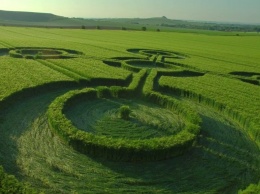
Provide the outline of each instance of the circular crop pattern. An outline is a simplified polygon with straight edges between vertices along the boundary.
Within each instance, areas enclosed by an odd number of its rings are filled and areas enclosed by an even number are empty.
[[[11,49],[10,48],[9,55],[10,56],[16,58],[36,59],[63,59],[74,58],[78,56],[78,55],[82,55],[83,53],[73,50],[66,49],[50,48],[34,48],[19,47]]]
[[[72,81],[61,81],[48,83],[19,91],[1,101],[0,106],[0,160],[1,164],[8,173],[19,176],[22,181],[27,181],[34,187],[45,193],[70,193],[74,192],[83,193],[87,190],[91,193],[100,193],[104,192],[115,193],[142,192],[158,193],[234,193],[257,181],[259,177],[259,149],[248,135],[243,131],[242,127],[230,115],[234,113],[223,105],[215,101],[213,97],[196,93],[191,88],[185,89],[172,87],[164,83],[176,83],[167,79],[169,78],[198,81],[205,73],[180,63],[186,56],[180,53],[161,50],[141,49],[129,49],[132,55],[109,58],[102,62],[113,67],[115,72],[120,68],[128,69],[129,76],[123,84],[118,78],[108,79],[102,77],[84,82],[78,81],[77,77],[85,74],[70,68],[57,72],[71,75]],[[0,49],[0,60],[10,59],[8,55],[12,51],[20,57],[38,59],[53,59],[65,57],[80,57],[81,53],[76,51],[61,49],[45,48],[15,48],[11,49]],[[259,81],[259,73],[253,72],[232,72],[233,78]],[[65,63],[65,61],[31,61],[26,62],[39,65]],[[82,57],[77,64],[84,64],[86,57]],[[98,66],[93,64],[97,71],[103,69]],[[88,66],[81,65],[80,68],[88,70]],[[52,72],[61,68],[49,68]],[[205,82],[199,83],[203,89]],[[68,64],[74,60],[67,60]]]
[[[72,146],[79,151],[85,153],[100,157],[104,157],[111,160],[122,161],[140,161],[163,160],[181,154],[191,147],[195,140],[199,132],[199,126],[200,120],[196,114],[185,107],[181,107],[177,102],[162,98],[161,100],[165,102],[169,107],[178,107],[178,111],[173,114],[173,108],[169,110],[159,110],[159,107],[153,108],[149,108],[144,102],[140,103],[132,103],[128,100],[109,98],[99,98],[100,92],[94,89],[85,89],[70,92],[56,99],[50,106],[48,112],[49,121],[52,128],[56,131]],[[119,117],[118,113],[120,106],[127,104],[133,111],[129,117],[129,120],[125,120]],[[78,109],[80,108],[89,109],[89,111],[83,111],[83,116],[75,117],[70,114],[70,110]],[[81,120],[81,125],[78,121],[76,126],[72,123],[78,119]],[[185,120],[185,124],[177,118],[181,116]],[[155,120],[156,114],[163,114],[160,116]],[[72,121],[68,119],[66,115],[70,115]],[[79,131],[78,127],[82,128]]]
[[[150,57],[154,55],[158,56],[162,56],[164,58],[170,58],[181,59],[185,59],[187,56],[184,54],[177,52],[161,50],[147,49],[129,49],[126,51],[133,53],[139,53],[147,56]]]
[[[103,135],[107,137],[115,138],[138,139],[148,139],[158,137],[163,137],[176,134],[185,126],[185,123],[181,116],[169,110],[152,103],[145,102],[140,100],[133,100],[114,98],[97,98],[97,99],[79,103],[70,107],[66,112],[64,112],[68,119],[72,121],[78,129],[97,135]]]
[[[179,68],[175,63],[166,62],[167,57],[169,59],[185,59],[187,56],[183,54],[176,52],[160,50],[142,49],[128,49],[127,51],[131,53],[144,55],[143,56],[146,58],[140,57],[115,57],[108,60],[104,60],[103,62],[108,65],[117,67],[121,67],[128,70],[135,72],[137,72],[141,70],[142,69],[155,69],[158,71],[160,71],[175,70]]]
[[[146,59],[131,57],[121,57],[103,61],[107,65],[124,68],[134,72],[138,72],[133,78],[131,84],[126,88],[114,86],[110,88],[98,87],[97,90],[91,89],[71,92],[59,98],[53,102],[49,109],[49,121],[52,128],[56,131],[71,145],[78,151],[100,157],[104,157],[111,160],[130,161],[142,161],[163,160],[183,153],[191,147],[195,141],[200,130],[200,119],[198,115],[187,107],[174,99],[153,91],[153,84],[159,75],[169,74],[170,73],[176,76],[183,74],[201,76],[201,73],[185,71],[172,71],[173,66],[164,62],[164,57],[179,57],[180,53],[159,50],[135,49],[130,49],[129,52],[137,52],[150,58]],[[143,96],[146,102],[134,97],[134,101],[127,99],[132,96]]]

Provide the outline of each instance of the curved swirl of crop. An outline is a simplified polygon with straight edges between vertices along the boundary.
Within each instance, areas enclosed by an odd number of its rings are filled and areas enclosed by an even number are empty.
[[[64,110],[72,108],[71,104],[75,107],[75,103],[79,103],[82,99],[87,100],[92,100],[98,98],[97,91],[92,89],[88,89],[81,91],[74,91],[57,98],[50,106],[48,113],[49,122],[53,129],[59,133],[70,145],[81,152],[91,154],[95,156],[103,157],[114,160],[131,161],[139,161],[160,160],[169,158],[181,154],[193,144],[199,131],[199,120],[195,114],[191,112],[183,110],[179,107],[179,112],[186,116],[186,123],[184,128],[176,134],[161,137],[157,137],[146,139],[135,139],[133,140],[123,136],[118,138],[114,138],[103,135],[96,135],[92,133],[80,131],[68,120],[64,114]],[[168,106],[175,107],[179,106],[173,101],[167,100],[162,98]],[[106,128],[112,127],[108,121]],[[125,130],[132,130],[127,125]]]
[[[59,133],[70,145],[81,152],[91,154],[95,156],[104,157],[111,160],[134,161],[145,161],[166,159],[178,155],[183,154],[185,150],[191,147],[195,140],[197,135],[199,134],[200,124],[199,117],[192,111],[172,99],[156,93],[154,93],[150,96],[152,89],[145,89],[144,95],[147,99],[152,98],[153,102],[169,109],[174,110],[186,118],[185,125],[179,133],[161,137],[155,137],[148,139],[137,139],[133,140],[123,136],[116,138],[108,137],[104,135],[99,135],[87,132],[80,131],[64,116],[64,110],[70,109],[72,107],[67,105],[73,103],[70,101],[77,102],[82,100],[80,99],[91,99],[100,96],[104,98],[110,94],[114,97],[120,97],[124,95],[124,91],[119,94],[123,89],[118,87],[116,92],[114,89],[106,89],[102,88],[101,90],[94,90],[78,91],[67,94],[59,98],[52,103],[48,111],[49,122],[53,129]],[[174,55],[165,51],[158,51],[158,55],[161,54],[168,56]],[[157,53],[156,51],[152,52],[144,49],[143,53]],[[148,83],[148,85],[154,81],[147,79],[143,81]],[[110,122],[107,122],[107,128],[113,127],[115,126],[110,126]],[[139,79],[135,84],[142,86]],[[135,71],[142,68],[135,69],[133,66],[133,71]],[[155,58],[154,63],[158,66]],[[137,61],[138,64],[143,61]],[[125,130],[130,130],[129,127]]]

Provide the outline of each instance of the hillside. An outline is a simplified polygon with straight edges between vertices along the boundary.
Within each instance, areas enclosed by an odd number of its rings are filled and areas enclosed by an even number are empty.
[[[4,11],[0,10],[0,19],[2,20],[11,21],[9,22],[15,21],[32,22],[50,22],[50,21],[63,19],[66,17],[63,17],[48,13],[44,13],[26,12],[8,11]]]
[[[70,18],[56,15],[49,13],[22,12],[12,11],[0,11],[0,25],[7,26],[18,26],[45,27],[68,28],[87,28],[85,29],[97,28],[98,25],[100,29],[119,29],[136,30],[140,30],[144,27],[151,31],[159,30],[162,31],[177,31],[185,29],[186,30],[203,30],[235,32],[260,32],[260,25],[238,24],[229,24],[213,22],[186,21],[184,20],[168,19],[166,16],[149,18],[101,18],[97,19],[91,18]]]

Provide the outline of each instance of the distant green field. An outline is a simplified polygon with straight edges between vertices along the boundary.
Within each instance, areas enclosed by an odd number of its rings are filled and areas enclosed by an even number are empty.
[[[0,168],[0,193],[174,193],[227,193],[260,193],[260,35],[247,33],[237,36],[229,33],[201,31],[164,32],[109,30],[58,29],[14,27],[0,27]],[[121,106],[130,107],[126,117],[121,117]]]

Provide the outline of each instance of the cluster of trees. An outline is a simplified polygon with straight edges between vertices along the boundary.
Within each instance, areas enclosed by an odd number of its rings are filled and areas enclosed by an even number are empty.
[[[141,29],[142,31],[146,31],[147,29],[144,25]],[[81,29],[86,29],[87,28],[84,24],[83,26],[82,24]],[[100,30],[102,28],[100,26],[96,26],[96,29]],[[121,29],[122,30],[127,30],[127,28],[123,26]],[[161,32],[160,31],[159,27],[158,29],[156,29],[157,32]]]
[[[83,26],[82,24],[81,29],[86,29],[87,28],[84,24]],[[100,26],[96,26],[96,29],[100,30],[102,28]]]

